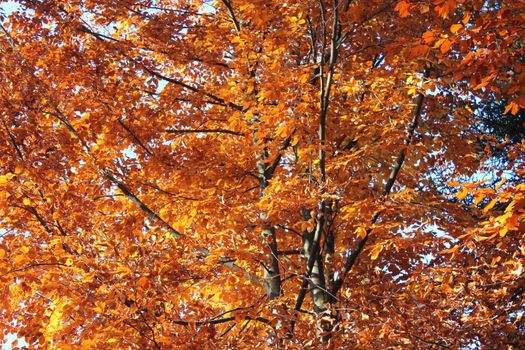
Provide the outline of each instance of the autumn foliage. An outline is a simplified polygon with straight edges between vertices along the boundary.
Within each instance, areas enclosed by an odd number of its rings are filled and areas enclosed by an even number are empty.
[[[20,0],[0,4],[0,336],[16,335],[22,348],[40,349],[517,349],[524,346],[525,233],[525,2],[507,0],[82,0]],[[486,121],[512,130],[496,134]],[[488,104],[500,105],[485,118]]]

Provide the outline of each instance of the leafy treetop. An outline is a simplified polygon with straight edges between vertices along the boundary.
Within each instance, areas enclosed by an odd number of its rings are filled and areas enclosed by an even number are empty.
[[[0,11],[0,134],[0,335],[15,333],[33,349],[335,348],[517,348],[524,345],[525,331],[523,319],[525,202],[524,135],[507,128],[511,120],[522,120],[525,107],[525,5],[522,1],[470,0],[215,0],[68,1],[18,0],[14,11]]]

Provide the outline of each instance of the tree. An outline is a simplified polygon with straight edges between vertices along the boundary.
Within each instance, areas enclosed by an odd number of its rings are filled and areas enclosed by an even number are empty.
[[[517,348],[524,345],[525,329],[523,320],[525,203],[524,134],[515,133],[507,143],[505,128],[492,138],[482,101],[505,101],[504,114],[492,114],[490,120],[501,126],[525,110],[524,3],[520,1],[442,0],[308,0],[298,1],[248,0],[194,1],[187,0],[69,1],[21,0],[0,13],[1,138],[0,143],[0,334],[14,333],[34,349],[333,348]],[[504,152],[505,161],[493,161],[495,148]]]

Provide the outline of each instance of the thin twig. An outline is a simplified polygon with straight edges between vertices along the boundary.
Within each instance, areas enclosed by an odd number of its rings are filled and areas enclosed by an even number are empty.
[[[202,133],[202,134],[209,133],[216,133],[229,134],[239,136],[244,136],[244,134],[239,132],[233,131],[232,130],[217,128],[219,129],[170,129],[166,130],[166,133],[175,134],[183,134]]]

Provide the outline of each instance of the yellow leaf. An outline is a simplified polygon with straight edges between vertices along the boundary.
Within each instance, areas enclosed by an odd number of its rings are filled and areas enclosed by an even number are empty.
[[[5,175],[0,176],[0,184],[2,184],[6,183],[16,175],[12,173],[8,173]]]
[[[130,271],[130,269],[126,266],[120,266],[116,269],[115,269],[114,273],[118,275],[119,277],[123,277],[124,276],[129,275]]]
[[[299,79],[300,82],[303,83],[303,84],[308,82],[311,78],[311,74],[309,73],[305,74],[302,74]]]
[[[356,229],[355,233],[358,237],[362,238],[366,237],[367,232],[365,228],[361,226],[360,226]]]
[[[104,302],[98,301],[95,302],[95,307],[92,309],[96,312],[100,314],[104,312],[105,306],[106,306]]]
[[[13,260],[13,261],[15,264],[16,265],[21,265],[28,261],[30,261],[29,260],[26,255],[17,255]]]
[[[462,200],[466,198],[469,193],[468,189],[466,188],[462,188],[456,195],[456,197],[460,200]]]
[[[119,27],[120,30],[123,31],[127,30],[130,26],[130,21],[128,20],[124,20],[126,21],[122,21]]]
[[[509,226],[513,226],[512,225],[506,224],[506,225],[502,227],[499,231],[499,235],[500,237],[504,237],[508,232],[509,230]]]
[[[52,339],[54,334],[62,328],[62,322],[63,310],[66,304],[65,301],[59,299],[52,307],[52,312],[50,317],[49,322],[46,328],[46,339]]]
[[[382,252],[383,248],[383,244],[376,244],[372,250],[371,249],[370,256],[372,260],[376,260],[381,252]]]
[[[437,40],[434,45],[434,48],[438,48],[443,44],[445,40],[448,40],[444,38],[440,38],[442,39]]]
[[[502,180],[495,185],[495,190],[498,191],[501,187],[502,185],[506,183],[507,179],[506,178],[502,178]]]

